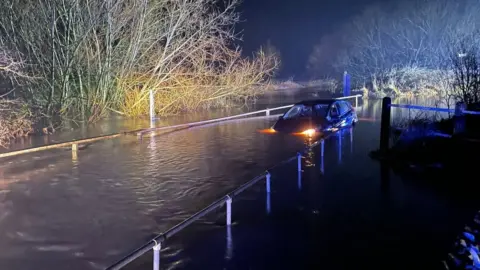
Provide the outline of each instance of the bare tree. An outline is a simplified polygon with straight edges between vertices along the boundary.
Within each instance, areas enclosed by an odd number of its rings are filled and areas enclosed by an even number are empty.
[[[443,69],[450,60],[450,49],[452,45],[458,45],[459,40],[473,32],[480,26],[480,19],[477,15],[480,11],[480,2],[473,0],[461,0],[457,1],[441,0],[411,0],[394,3],[370,6],[344,26],[339,28],[339,32],[343,33],[341,47],[336,54],[338,58],[330,63],[340,72],[347,70],[353,75],[356,80],[370,83],[374,91],[391,84],[392,74],[400,72],[398,76],[404,76],[408,73],[406,69],[422,71]]]
[[[467,46],[463,45],[457,48],[456,53],[452,53],[452,57],[453,83],[449,93],[457,101],[461,101],[467,104],[480,103],[480,63],[479,61],[480,57],[478,47],[475,43],[468,43],[473,45]]]

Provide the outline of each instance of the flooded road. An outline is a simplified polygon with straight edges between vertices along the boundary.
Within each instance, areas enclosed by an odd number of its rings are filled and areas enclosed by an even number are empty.
[[[280,161],[289,158],[304,147],[304,141],[299,137],[263,134],[257,131],[271,127],[275,118],[255,118],[228,122],[183,130],[139,141],[129,137],[96,143],[72,157],[71,152],[66,150],[42,152],[2,160],[0,173],[0,269],[103,269],[159,233],[174,225]],[[378,147],[379,122],[381,101],[370,100],[357,109],[361,122],[353,131],[352,142],[348,133],[343,134],[343,143],[338,145],[338,137],[327,141],[324,162],[324,175],[320,170],[318,155],[313,155],[315,166],[306,168],[303,186],[299,189],[293,164],[273,173],[272,209],[285,209],[276,213],[273,220],[266,220],[264,187],[260,183],[234,203],[234,215],[233,238],[258,242],[258,246],[249,248],[236,242],[237,247],[244,250],[227,254],[223,210],[209,216],[174,239],[162,251],[162,268],[229,269],[280,269],[267,267],[255,259],[255,252],[271,248],[275,230],[282,235],[297,219],[302,226],[320,226],[322,238],[331,232],[341,233],[340,227],[348,231],[351,219],[364,220],[362,228],[382,231],[372,216],[389,215],[390,208],[399,210],[403,214],[394,218],[389,228],[396,229],[409,218],[427,228],[434,223],[448,220],[456,207],[431,192],[406,185],[399,181],[392,180],[389,196],[382,192],[378,164],[368,158],[368,152]],[[304,99],[318,98],[317,91],[305,91],[295,94],[287,93],[271,95],[261,99],[253,107],[161,119],[156,125],[174,124],[228,115],[241,111],[248,111],[289,104]],[[148,121],[118,121],[103,122],[92,128],[39,140],[34,138],[16,148],[41,144],[43,140],[54,141],[128,130],[148,126]],[[148,256],[132,265],[132,269],[150,269],[152,257]],[[313,217],[317,221],[329,221],[321,226],[304,221]],[[308,182],[319,177],[323,180],[315,185]],[[403,115],[393,112],[393,116],[399,118]],[[296,246],[289,242],[289,250]]]

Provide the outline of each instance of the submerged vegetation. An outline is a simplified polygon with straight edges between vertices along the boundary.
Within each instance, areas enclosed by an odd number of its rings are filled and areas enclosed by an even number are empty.
[[[168,114],[182,111],[221,105],[233,101],[243,101],[257,95],[269,81],[279,65],[277,56],[260,51],[250,58],[242,58],[240,49],[234,45],[236,34],[234,27],[239,20],[239,15],[235,10],[238,0],[223,2],[215,0],[116,0],[94,1],[68,0],[36,1],[6,0],[0,2],[0,72],[4,89],[2,98],[19,98],[29,106],[40,108],[42,114],[48,117],[59,115],[73,119],[92,122],[113,113],[129,116],[139,116],[148,112],[149,92],[153,90],[157,114]]]

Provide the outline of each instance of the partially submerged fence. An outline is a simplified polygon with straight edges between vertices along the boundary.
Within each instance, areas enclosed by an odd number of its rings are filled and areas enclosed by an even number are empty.
[[[289,108],[293,106],[293,104],[287,105],[273,108],[269,108],[262,110],[251,112],[230,116],[219,118],[208,120],[194,122],[176,125],[170,126],[159,127],[143,129],[136,131],[132,131],[140,138],[142,138],[144,134],[168,129],[181,128],[188,128],[213,123],[231,120],[259,114],[265,114],[265,116],[270,116],[271,111],[275,111]]]
[[[288,105],[245,113],[231,116],[225,117],[202,121],[188,123],[176,125],[151,128],[137,130],[117,133],[89,138],[69,141],[37,147],[33,147],[4,153],[0,153],[0,158],[15,156],[24,154],[67,147],[71,147],[72,153],[76,154],[81,144],[91,143],[103,140],[116,138],[122,136],[135,134],[140,139],[147,133],[151,133],[156,131],[169,130],[179,128],[187,128],[204,125],[212,123],[225,121],[261,114],[265,114],[265,116],[270,116],[271,112],[289,108],[295,104]],[[336,98],[334,99],[350,99],[355,98],[355,107],[358,107],[358,98],[363,96],[359,94],[355,95]]]
[[[153,250],[153,270],[160,270],[160,252],[162,245],[165,241],[181,231],[196,221],[215,210],[225,205],[226,217],[226,226],[229,227],[232,223],[232,203],[234,198],[250,187],[256,184],[261,180],[265,179],[265,189],[268,197],[271,191],[271,176],[270,171],[276,168],[292,161],[297,160],[297,169],[299,182],[301,181],[302,165],[301,159],[305,152],[299,152],[297,155],[281,162],[237,188],[191,216],[173,227],[157,236],[112,265],[106,269],[109,270],[116,270],[124,267],[146,253],[150,250]],[[320,153],[323,162],[325,143],[326,137],[310,145],[310,149],[319,145],[321,146]]]
[[[388,151],[389,147],[391,131],[391,108],[409,109],[425,111],[429,111],[447,113],[454,113],[453,119],[454,121],[454,125],[453,134],[449,134],[438,132],[431,133],[436,136],[445,137],[452,137],[452,135],[463,133],[465,130],[465,115],[480,115],[480,111],[472,111],[466,110],[466,106],[465,103],[461,102],[456,103],[455,109],[432,107],[420,106],[416,105],[400,104],[391,104],[391,98],[385,97],[382,101],[381,127],[380,132],[380,151],[384,153]]]
[[[235,119],[253,115],[261,114],[265,114],[266,116],[270,116],[272,111],[276,111],[289,108],[295,104],[291,104],[287,105],[273,108],[269,108],[262,110],[231,116],[225,117],[209,120],[201,121],[190,123],[171,126],[164,127],[160,127],[144,129],[137,131],[136,133],[140,138],[146,133],[168,129],[177,128],[192,127],[211,123],[218,122]],[[350,99],[355,98],[355,106],[353,107],[358,107],[358,98],[363,96],[359,94],[355,95],[347,96],[335,98],[333,99],[339,100]]]

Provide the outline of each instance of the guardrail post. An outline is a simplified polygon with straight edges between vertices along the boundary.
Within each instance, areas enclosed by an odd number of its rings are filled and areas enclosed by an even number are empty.
[[[78,151],[78,144],[72,144],[72,151],[74,152]]]
[[[466,108],[465,103],[463,102],[457,102],[455,106],[454,125],[454,129],[453,133],[456,134],[462,133],[465,132],[465,116],[464,112]]]
[[[154,242],[157,243],[153,248],[154,257],[153,262],[153,270],[159,270],[160,268],[160,257],[161,243]]]
[[[270,191],[270,183],[271,175],[267,170],[266,177],[266,192],[269,193],[270,193],[271,189]]]
[[[381,127],[380,128],[380,151],[383,155],[384,154],[388,151],[389,147],[390,134],[391,124],[391,98],[389,97],[384,97],[382,101]]]
[[[230,226],[227,226],[227,234],[226,241],[227,239],[226,248],[225,258],[228,260],[232,259],[233,255],[233,242],[231,228]]]
[[[322,154],[320,162],[320,170],[323,175],[324,173],[324,157]]]
[[[301,190],[302,188],[302,173],[300,172],[298,172],[297,183],[298,190]]]
[[[266,196],[266,210],[267,214],[270,214],[271,212],[271,206],[270,193],[267,193]]]
[[[229,196],[227,196],[226,203],[226,225],[229,226],[231,225],[231,210],[232,198]]]
[[[323,138],[321,141],[321,157],[325,156],[324,155],[324,152],[325,142]]]
[[[150,109],[149,107],[150,111],[149,111],[150,113],[150,120],[153,121],[155,116],[154,105],[154,96],[153,91],[151,88],[149,91],[150,104],[149,102]]]
[[[355,98],[355,108],[359,107],[358,106],[358,95],[356,95]]]
[[[266,112],[266,116],[270,116],[270,111],[267,107]]]

